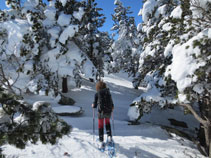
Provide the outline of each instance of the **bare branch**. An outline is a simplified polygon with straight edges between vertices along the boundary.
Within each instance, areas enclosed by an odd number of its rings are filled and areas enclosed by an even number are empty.
[[[2,64],[0,64],[0,75],[2,79],[0,80],[1,84],[8,88],[8,89],[11,93],[16,94],[13,88],[15,88],[19,90],[21,96],[22,93],[22,90],[19,88],[15,86],[14,87],[14,83],[12,84],[10,84],[9,80],[5,74],[5,72],[4,72]],[[16,83],[19,77],[19,75],[18,73],[18,78],[16,78]]]
[[[208,121],[201,118],[195,111],[191,105],[187,104],[179,104],[187,108],[194,116],[204,127],[208,127],[206,126],[210,123]]]

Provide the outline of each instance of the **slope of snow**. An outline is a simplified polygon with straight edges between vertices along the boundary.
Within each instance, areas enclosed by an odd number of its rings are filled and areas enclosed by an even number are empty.
[[[114,117],[115,133],[113,130],[113,138],[116,143],[116,157],[121,158],[186,158],[195,157],[200,158],[204,158],[198,151],[193,143],[185,139],[173,134],[169,135],[166,131],[155,125],[145,123],[135,126],[129,126],[127,120],[128,120],[127,113],[129,105],[132,101],[140,92],[140,90],[134,90],[126,75],[122,74],[111,75],[105,74],[104,80],[111,91],[115,106],[114,113]],[[35,145],[29,143],[25,149],[23,150],[18,149],[10,145],[5,145],[2,147],[3,151],[7,158],[11,158],[15,157],[22,158],[65,158],[69,157],[74,158],[108,158],[108,154],[100,152],[97,148],[99,142],[95,141],[98,137],[98,133],[96,128],[94,138],[92,129],[93,125],[93,111],[91,107],[95,93],[95,84],[84,79],[82,89],[72,88],[68,95],[76,100],[76,106],[81,106],[84,110],[84,114],[80,117],[60,117],[73,126],[73,131],[68,135],[59,140],[56,145],[52,145],[48,144],[44,145],[39,142]],[[38,100],[48,101],[54,108],[60,106],[56,103],[56,99],[44,96],[25,96],[25,100],[31,103]],[[95,126],[97,129],[97,114],[95,109]],[[145,117],[145,121],[152,119]],[[65,151],[69,154],[64,155]]]

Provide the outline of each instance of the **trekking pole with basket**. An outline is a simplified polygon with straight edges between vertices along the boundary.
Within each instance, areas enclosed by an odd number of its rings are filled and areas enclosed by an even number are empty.
[[[95,137],[95,109],[93,107],[93,143],[94,145]]]

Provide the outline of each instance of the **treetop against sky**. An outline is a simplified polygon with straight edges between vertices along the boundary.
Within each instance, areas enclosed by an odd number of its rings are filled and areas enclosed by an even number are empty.
[[[114,12],[115,5],[114,4],[114,0],[95,0],[95,1],[98,5],[98,7],[103,9],[102,12],[106,17],[106,23],[105,21],[104,26],[99,30],[105,31],[109,31],[109,33],[112,26],[113,26],[113,22],[111,14],[115,13]],[[121,0],[124,6],[130,6],[133,13],[132,12],[131,16],[135,17],[136,25],[142,21],[142,18],[139,16],[138,15],[139,11],[142,6],[142,0]],[[5,0],[1,0],[0,3],[0,10],[7,9],[7,7],[5,5]],[[47,3],[47,0],[43,0],[46,1]],[[22,1],[24,0],[20,0]]]

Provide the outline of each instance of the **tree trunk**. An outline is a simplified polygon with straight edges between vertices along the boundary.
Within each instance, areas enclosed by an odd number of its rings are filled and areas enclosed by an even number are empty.
[[[209,152],[209,158],[211,158],[211,139],[210,139]]]
[[[209,104],[207,104],[203,102],[200,106],[201,117],[197,114],[195,110],[188,104],[179,104],[181,105],[187,108],[188,108],[188,109],[201,124],[201,126],[200,128],[204,127],[203,128],[205,140],[205,143],[203,143],[204,141],[200,139],[200,142],[204,144],[200,144],[205,147],[207,155],[209,155],[209,158],[211,158],[210,151],[211,132],[211,112],[210,114],[211,108],[210,110]]]
[[[211,158],[211,125],[209,128],[209,158]]]
[[[209,127],[205,127],[204,129],[205,139],[205,144],[206,142],[205,148],[208,155],[209,153],[209,157],[210,156],[209,152],[210,154],[209,148],[210,150],[210,131]]]
[[[62,79],[62,93],[67,93],[68,92],[68,88],[67,79],[68,78],[64,77]]]

